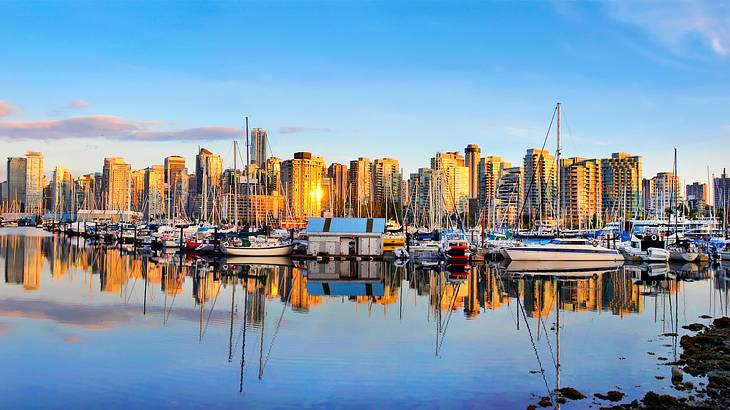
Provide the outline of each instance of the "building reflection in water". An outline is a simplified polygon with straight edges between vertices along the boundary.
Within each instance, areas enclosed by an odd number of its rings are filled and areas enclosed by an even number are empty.
[[[624,315],[643,312],[646,297],[664,293],[673,295],[682,290],[682,281],[673,278],[679,277],[694,280],[712,280],[714,289],[727,296],[730,265],[724,264],[712,269],[705,265],[624,266],[616,269],[597,272],[579,280],[562,279],[557,302],[555,281],[550,277],[511,274],[496,266],[473,267],[462,277],[455,279],[439,265],[425,268],[409,264],[401,268],[389,262],[356,261],[302,262],[273,265],[232,264],[229,271],[212,267],[210,263],[192,258],[181,259],[173,254],[136,256],[118,247],[106,248],[79,240],[50,235],[40,236],[0,235],[0,255],[6,285],[20,285],[25,291],[40,289],[44,272],[54,281],[80,274],[88,276],[90,286],[102,292],[121,293],[131,281],[145,280],[145,285],[155,285],[167,296],[181,295],[188,277],[192,282],[192,298],[196,304],[206,304],[217,298],[221,289],[237,282],[247,289],[249,321],[253,326],[262,321],[266,300],[279,300],[299,312],[307,312],[329,300],[348,301],[357,305],[381,305],[385,308],[409,298],[410,293],[428,300],[431,312],[447,310],[462,311],[467,318],[475,318],[489,310],[501,309],[517,298],[530,318],[545,317],[554,309],[556,301],[561,310],[577,312],[590,311]],[[239,278],[231,279],[233,273]]]

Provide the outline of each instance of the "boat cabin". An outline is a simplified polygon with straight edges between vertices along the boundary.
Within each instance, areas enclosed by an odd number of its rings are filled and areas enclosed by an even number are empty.
[[[323,255],[330,256],[383,256],[383,240],[386,222],[384,218],[309,218],[307,226],[308,240],[307,254],[313,256]]]

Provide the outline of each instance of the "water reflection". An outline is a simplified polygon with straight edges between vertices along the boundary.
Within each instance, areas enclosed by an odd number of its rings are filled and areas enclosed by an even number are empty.
[[[501,343],[492,333],[517,346],[531,348],[514,354],[513,363],[498,376],[518,386],[512,394],[511,405],[523,405],[531,394],[544,394],[539,381],[525,375],[525,367],[543,369],[539,376],[556,377],[544,371],[558,346],[539,344],[554,339],[558,311],[567,313],[569,326],[584,326],[585,337],[595,343],[622,330],[617,322],[603,322],[602,328],[590,328],[575,321],[573,314],[625,318],[640,315],[642,324],[655,323],[654,334],[673,334],[672,353],[676,355],[681,325],[697,320],[687,310],[714,315],[727,314],[730,265],[663,265],[589,266],[570,275],[557,267],[477,266],[457,275],[440,264],[397,266],[388,262],[337,261],[322,263],[314,261],[182,258],[173,253],[135,254],[133,250],[117,247],[106,248],[75,238],[35,234],[0,234],[0,256],[5,286],[0,287],[0,319],[47,320],[84,329],[123,328],[130,332],[130,326],[159,327],[178,338],[181,327],[193,331],[185,337],[199,346],[212,342],[211,360],[216,361],[214,350],[226,345],[224,363],[237,363],[237,390],[262,398],[273,391],[245,379],[250,370],[259,379],[272,378],[274,383],[285,384],[290,380],[282,372],[304,375],[332,365],[325,356],[337,352],[348,361],[370,368],[357,359],[364,351],[354,349],[366,335],[356,329],[372,329],[377,338],[369,337],[370,349],[404,367],[432,366],[434,375],[454,370],[423,360],[422,349],[433,358],[449,357],[460,369],[477,369],[478,361],[453,357]],[[579,376],[584,364],[569,355],[571,386],[589,382]],[[483,393],[483,384],[471,386],[464,378],[474,377],[466,372],[453,376],[465,384],[464,399]],[[480,354],[498,363],[508,353],[488,350]],[[337,382],[353,390],[361,380],[345,377]],[[378,348],[379,343],[392,349],[407,349],[400,358]],[[8,325],[0,323],[0,344],[8,337]],[[647,348],[627,343],[638,358]],[[169,349],[187,343],[170,338]],[[199,405],[207,402],[204,396],[190,398]],[[538,367],[530,352],[543,359]],[[278,353],[290,360],[277,359]]]

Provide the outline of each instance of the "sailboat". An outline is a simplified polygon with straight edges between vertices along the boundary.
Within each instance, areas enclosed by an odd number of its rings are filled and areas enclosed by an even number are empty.
[[[670,254],[669,259],[673,261],[684,262],[692,262],[696,260],[699,255],[696,248],[687,240],[681,240],[679,235],[678,228],[678,185],[679,181],[677,173],[677,150],[675,147],[674,152],[674,165],[673,170],[675,180],[672,199],[673,199],[672,209],[670,215],[674,215],[675,234],[674,243],[668,246]]]
[[[567,239],[560,237],[560,179],[558,176],[557,185],[555,222],[557,237],[546,244],[541,244],[504,248],[503,255],[514,261],[616,261],[623,260],[623,256],[616,250],[601,246],[597,240],[590,241],[586,239],[576,238]],[[560,136],[561,114],[561,104],[557,103],[555,110],[557,114],[557,132],[556,169],[560,171]]]
[[[291,239],[288,243],[282,243],[279,239],[266,236],[252,236],[246,231],[243,235],[235,236],[220,244],[220,249],[225,255],[234,256],[259,257],[274,256],[291,256],[295,245]],[[248,118],[247,116],[245,121],[246,143],[246,151],[247,155],[245,167],[246,187],[246,202],[248,202],[250,196],[249,189],[249,161],[248,157],[249,147],[249,129]],[[238,225],[237,192],[234,201],[236,205],[235,215],[236,221],[236,226]],[[250,207],[248,205],[246,222],[250,222]],[[233,153],[235,158],[236,152]],[[233,186],[237,187],[238,183]]]

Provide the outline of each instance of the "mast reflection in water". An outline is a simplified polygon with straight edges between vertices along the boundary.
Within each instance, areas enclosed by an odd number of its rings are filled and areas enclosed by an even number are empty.
[[[401,406],[506,408],[527,406],[538,396],[553,395],[557,386],[572,386],[588,395],[619,386],[631,401],[649,390],[670,392],[669,368],[657,361],[656,356],[677,357],[683,325],[700,321],[699,315],[728,315],[728,266],[675,265],[598,268],[567,277],[550,270],[492,266],[471,267],[462,274],[449,273],[443,266],[394,265],[388,262],[327,262],[247,259],[207,260],[170,254],[142,254],[120,247],[105,248],[80,239],[53,236],[31,228],[0,230],[0,267],[4,281],[0,287],[0,336],[4,381],[0,386],[4,405],[9,407],[56,406],[60,403],[70,407],[172,407],[231,406],[324,407],[344,404],[350,407]]]

